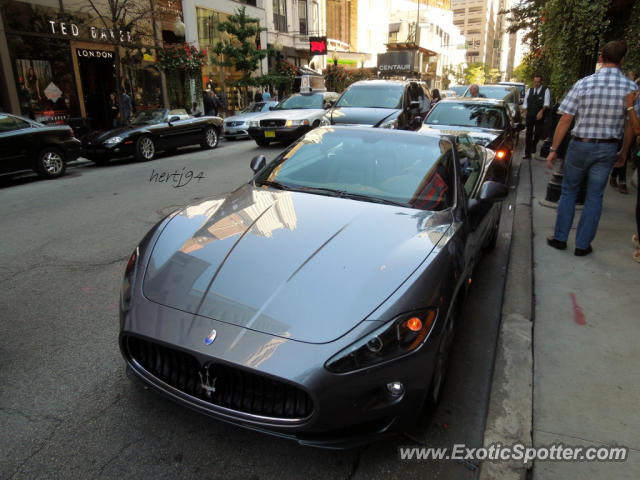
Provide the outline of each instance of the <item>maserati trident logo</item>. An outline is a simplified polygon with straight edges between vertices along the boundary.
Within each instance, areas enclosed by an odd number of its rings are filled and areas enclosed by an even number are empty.
[[[204,376],[202,369],[199,373],[200,380],[201,382],[200,387],[204,390],[207,397],[211,398],[212,394],[216,391],[215,385],[218,377],[212,377],[209,372],[209,367],[207,366],[203,368],[204,372]]]
[[[208,336],[206,337],[204,341],[205,345],[211,345],[215,339],[217,334],[217,333],[215,329],[212,329]]]

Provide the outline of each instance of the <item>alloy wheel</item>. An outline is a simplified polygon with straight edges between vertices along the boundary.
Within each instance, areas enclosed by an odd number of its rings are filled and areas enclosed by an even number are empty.
[[[42,160],[42,165],[47,174],[51,175],[55,175],[59,174],[62,169],[64,164],[61,155],[56,152],[52,151],[48,151],[43,155]]]

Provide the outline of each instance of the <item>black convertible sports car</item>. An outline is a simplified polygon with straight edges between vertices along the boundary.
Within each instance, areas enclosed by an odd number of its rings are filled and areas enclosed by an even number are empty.
[[[4,113],[0,113],[0,174],[12,173],[24,170],[35,170],[42,178],[54,178],[62,176],[65,172],[67,162],[75,160],[80,155],[81,145],[79,140],[74,137],[73,130],[67,125],[45,125],[23,117]]]
[[[201,117],[192,117],[183,109],[172,110],[162,109],[143,110],[134,116],[129,125],[111,130],[93,132],[82,138],[83,156],[99,164],[106,164],[110,158],[134,155],[140,160],[152,160],[158,151],[173,151],[179,147],[197,144],[206,149],[212,149],[217,147],[222,127],[222,118],[207,116]]]
[[[493,164],[490,178],[507,182],[513,154],[519,133],[524,127],[511,116],[509,109],[504,101],[484,98],[452,98],[443,100],[437,103],[426,118],[422,129],[437,129],[444,133],[456,135],[465,134],[472,138],[475,143],[491,149],[496,152],[496,158]]]
[[[344,448],[413,426],[421,409],[439,401],[459,310],[475,266],[484,249],[495,243],[499,221],[499,200],[508,194],[505,184],[484,180],[494,152],[479,146],[483,154],[469,158],[458,138],[437,133],[420,133],[371,128],[330,126],[314,129],[267,165],[262,154],[252,159],[253,180],[228,195],[210,198],[182,209],[158,223],[139,244],[127,264],[120,299],[120,346],[130,374],[176,402],[225,421],[317,446]]]

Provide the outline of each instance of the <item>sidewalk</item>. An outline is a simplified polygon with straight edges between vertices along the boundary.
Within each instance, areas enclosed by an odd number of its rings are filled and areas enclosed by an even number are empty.
[[[573,256],[575,229],[582,210],[577,211],[566,251],[555,250],[546,244],[546,237],[552,233],[557,211],[540,205],[545,196],[549,173],[544,161],[535,158],[531,163],[533,234],[534,317],[533,330],[533,442],[536,447],[556,443],[580,446],[625,446],[630,449],[628,460],[622,463],[604,463],[534,462],[533,478],[543,480],[589,478],[639,479],[640,475],[640,317],[638,293],[640,282],[640,265],[632,260],[634,248],[630,238],[635,230],[635,208],[636,190],[630,186],[630,195],[622,195],[608,185],[604,199],[603,213],[591,255],[580,257]],[[523,162],[522,168],[528,168],[527,162]]]

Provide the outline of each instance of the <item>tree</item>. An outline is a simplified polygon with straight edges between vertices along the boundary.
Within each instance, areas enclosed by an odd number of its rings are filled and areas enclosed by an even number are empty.
[[[242,87],[246,102],[248,98],[247,86],[255,84],[251,79],[251,74],[259,68],[260,61],[272,53],[272,49],[258,49],[256,41],[262,31],[268,30],[259,26],[259,19],[247,16],[245,7],[240,7],[234,15],[229,16],[228,20],[220,23],[217,27],[218,31],[228,33],[227,37],[215,44],[212,51],[216,56],[211,56],[211,62],[219,66],[232,67],[243,75],[241,79],[233,83],[238,87]]]
[[[484,84],[488,75],[488,68],[486,64],[478,62],[475,62],[470,64],[464,69],[463,74],[465,84],[476,84],[480,85]]]
[[[93,13],[97,18],[99,26],[91,31],[95,37],[114,45],[114,57],[116,84],[116,92],[120,106],[124,105],[122,85],[122,77],[120,55],[120,47],[129,46],[134,43],[140,43],[148,45],[155,45],[154,22],[154,13],[150,3],[140,0],[87,0],[88,5],[84,7],[89,14]],[[120,114],[120,123],[124,123],[124,116]]]

